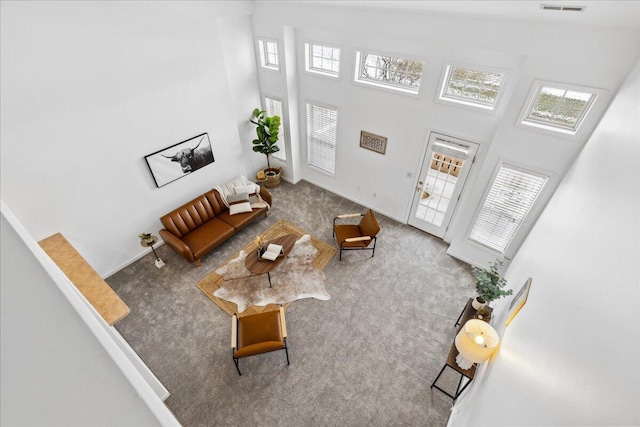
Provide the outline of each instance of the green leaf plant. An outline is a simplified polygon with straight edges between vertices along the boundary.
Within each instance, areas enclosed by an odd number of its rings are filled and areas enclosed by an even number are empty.
[[[485,302],[489,303],[502,297],[510,295],[513,293],[513,289],[506,290],[502,289],[507,285],[507,280],[501,277],[499,271],[504,263],[505,259],[496,259],[495,261],[489,264],[490,268],[489,270],[473,267],[473,271],[476,277],[476,290],[478,294]]]
[[[279,151],[277,144],[281,118],[276,115],[270,117],[266,116],[266,111],[260,110],[257,108],[253,110],[253,118],[249,121],[256,125],[256,130],[257,138],[253,140],[253,151],[267,155],[267,168],[271,168],[269,159],[269,155]]]
[[[150,240],[152,236],[151,233],[141,233],[139,236],[140,239],[144,241],[146,241]]]

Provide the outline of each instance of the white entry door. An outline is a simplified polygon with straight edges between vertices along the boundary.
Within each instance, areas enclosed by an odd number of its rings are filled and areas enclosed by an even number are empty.
[[[443,239],[453,214],[463,187],[472,165],[479,144],[435,133],[430,133],[427,150],[422,165],[413,200],[412,207],[408,223],[413,226]]]

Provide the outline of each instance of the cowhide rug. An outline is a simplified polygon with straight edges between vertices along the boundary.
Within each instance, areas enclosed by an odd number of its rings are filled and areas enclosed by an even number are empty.
[[[267,275],[254,275],[245,268],[245,261],[247,254],[243,249],[238,256],[214,272],[223,277],[222,285],[214,292],[213,296],[235,303],[239,314],[251,305],[264,306],[270,304],[283,304],[305,298],[313,298],[321,300],[329,300],[330,296],[324,285],[326,278],[325,274],[315,268],[312,264],[318,253],[308,233],[297,240],[285,261],[270,273],[272,286],[270,289]]]

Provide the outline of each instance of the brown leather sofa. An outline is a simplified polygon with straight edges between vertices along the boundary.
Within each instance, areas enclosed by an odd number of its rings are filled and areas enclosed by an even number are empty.
[[[189,262],[195,262],[199,268],[201,258],[213,249],[218,246],[261,215],[268,216],[268,208],[255,208],[250,212],[230,215],[229,210],[222,200],[217,190],[213,189],[167,214],[159,218],[164,228],[158,232],[166,244]],[[271,194],[261,186],[260,193],[261,198],[271,206],[272,200]]]

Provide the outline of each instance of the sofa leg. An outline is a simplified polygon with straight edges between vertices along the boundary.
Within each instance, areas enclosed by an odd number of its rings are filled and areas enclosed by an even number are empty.
[[[197,267],[200,267],[201,265],[201,260],[199,259],[197,259],[196,262]]]
[[[265,213],[265,217],[268,217],[270,215],[270,211],[268,209]]]

